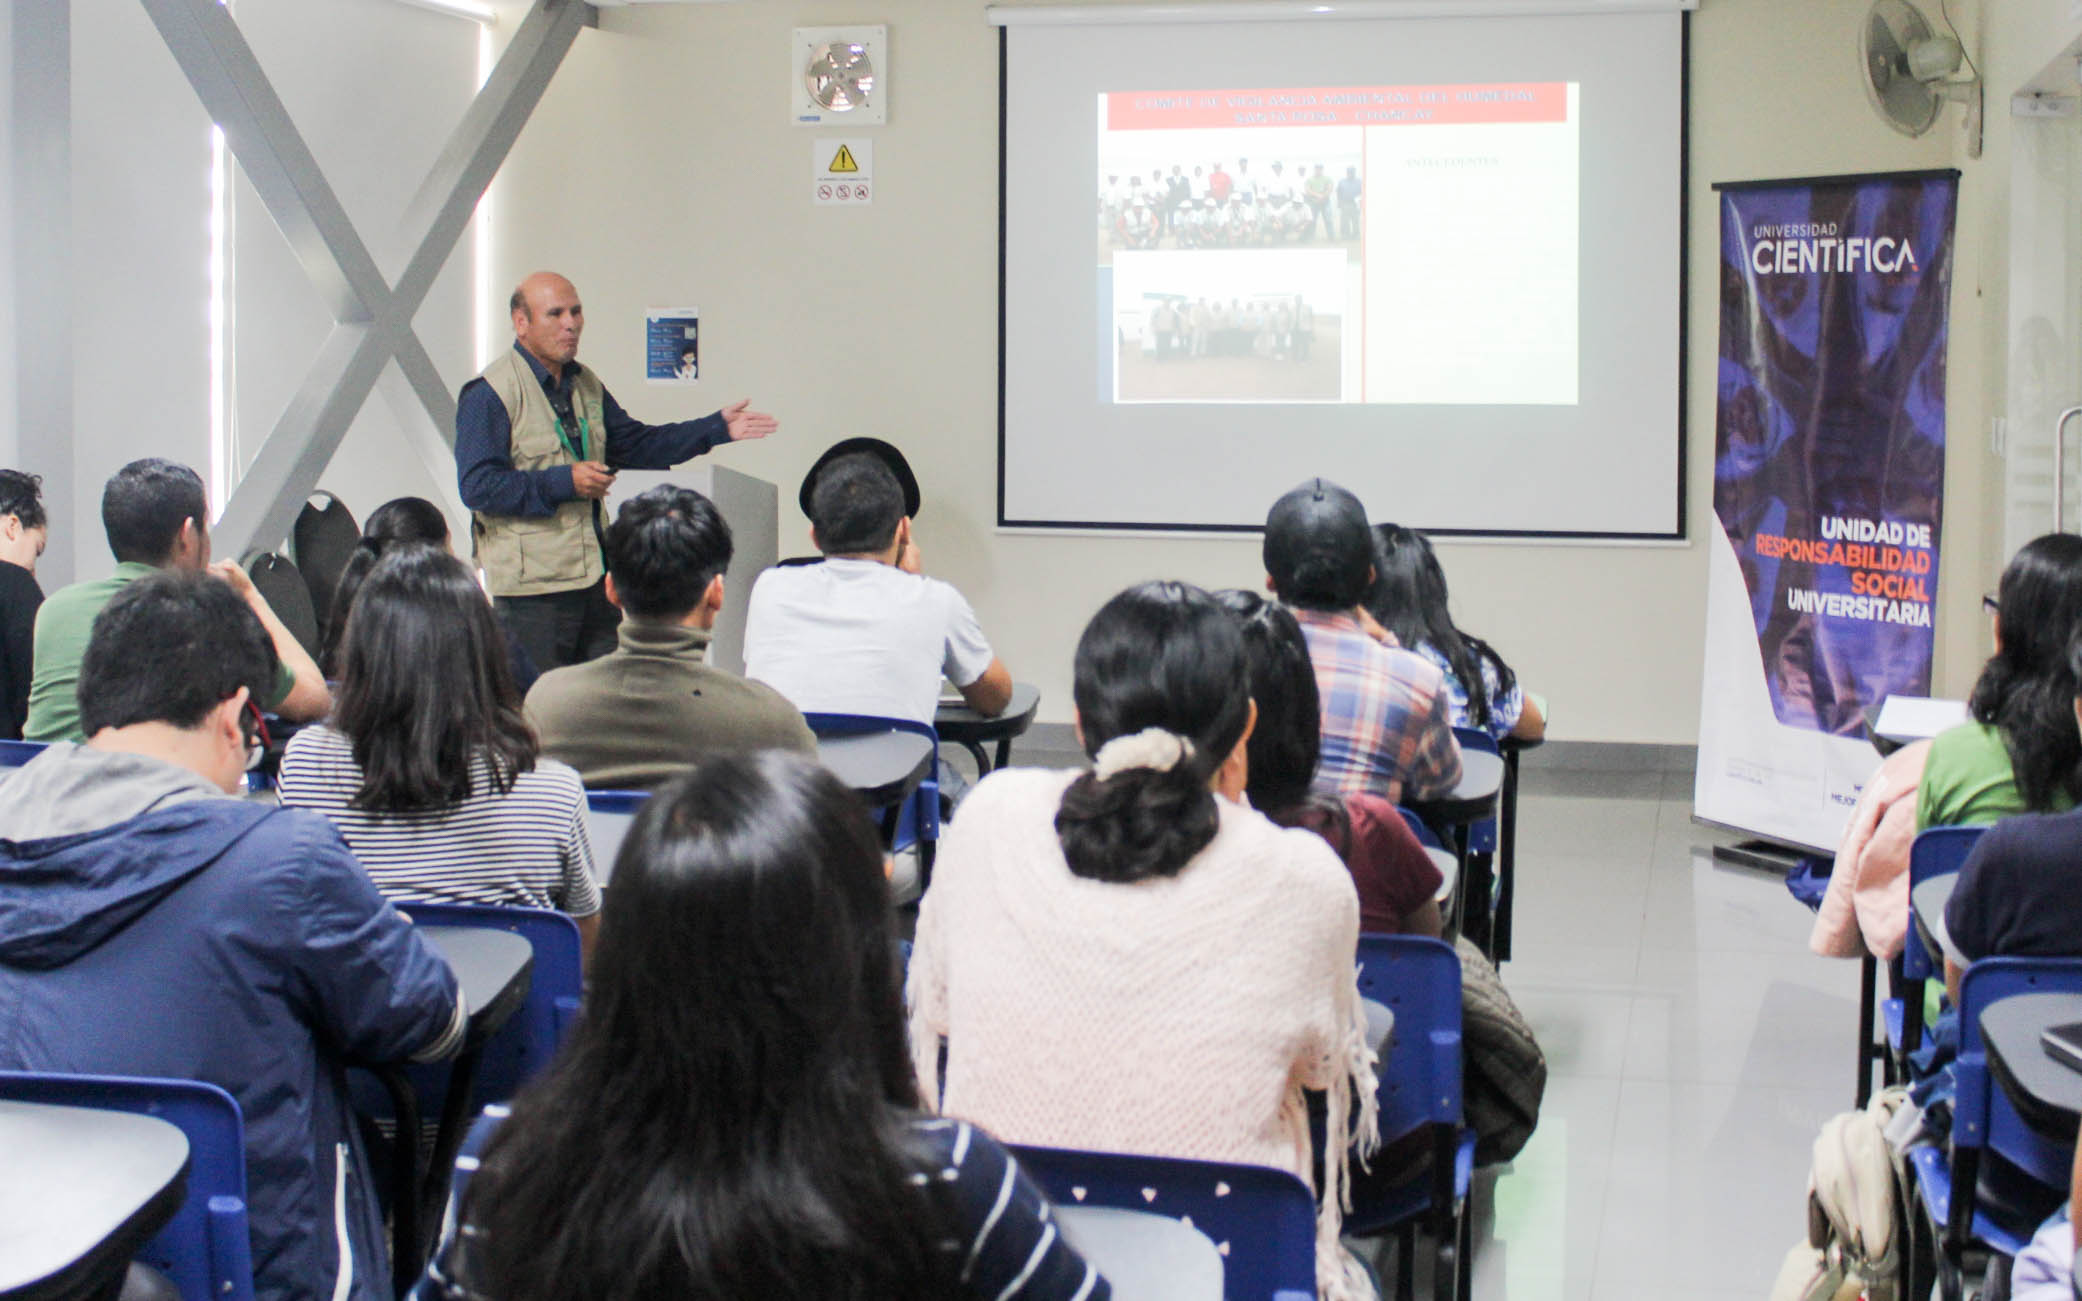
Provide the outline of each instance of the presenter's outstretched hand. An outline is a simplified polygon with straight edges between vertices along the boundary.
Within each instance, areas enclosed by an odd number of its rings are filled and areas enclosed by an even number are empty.
[[[778,422],[772,415],[748,410],[749,402],[748,398],[722,408],[719,414],[725,419],[731,441],[740,441],[763,438],[778,430]]]
[[[596,500],[604,498],[614,482],[615,472],[602,462],[586,461],[574,463],[571,468],[573,489],[577,497]]]

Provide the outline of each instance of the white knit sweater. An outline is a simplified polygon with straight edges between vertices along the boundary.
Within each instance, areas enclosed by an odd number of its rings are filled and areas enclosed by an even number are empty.
[[[1072,875],[1052,823],[1072,773],[1010,768],[976,786],[940,844],[932,886],[922,900],[908,985],[913,1053],[925,1099],[1011,1143],[1259,1164],[1311,1176],[1311,1148],[1303,1089],[1327,1093],[1329,1170],[1319,1196],[1319,1290],[1326,1299],[1358,1294],[1337,1245],[1352,1101],[1361,1101],[1357,1132],[1368,1149],[1374,1141],[1375,1079],[1356,982],[1357,899],[1350,876],[1329,846],[1312,832],[1279,828],[1247,806],[1220,799],[1218,836],[1174,877],[1120,885]],[[941,1094],[937,1048],[944,1035],[948,1048],[946,1088]]]

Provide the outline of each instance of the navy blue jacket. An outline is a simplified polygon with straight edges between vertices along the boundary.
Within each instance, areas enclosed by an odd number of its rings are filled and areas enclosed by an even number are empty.
[[[193,1079],[223,1086],[243,1110],[256,1295],[262,1298],[388,1298],[388,1257],[373,1186],[347,1106],[343,1069],[347,1060],[394,1061],[452,1051],[461,1031],[455,982],[445,963],[381,897],[332,827],[321,814],[207,796],[157,807],[100,829],[29,840],[0,839],[0,1068]],[[0,833],[33,820],[34,812],[8,803],[22,776],[56,755],[45,754],[0,789]]]

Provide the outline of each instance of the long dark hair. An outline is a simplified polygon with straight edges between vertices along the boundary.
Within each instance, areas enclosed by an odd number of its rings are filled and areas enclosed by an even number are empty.
[[[1256,721],[1247,744],[1248,772],[1246,792],[1253,807],[1281,826],[1310,825],[1344,857],[1350,851],[1350,819],[1343,801],[1315,794],[1310,787],[1320,759],[1321,712],[1319,691],[1306,638],[1290,610],[1249,590],[1231,589],[1215,593],[1216,599],[1239,619],[1248,666],[1250,690],[1257,707]]]
[[[958,1296],[958,1260],[937,1249],[953,1219],[934,1178],[920,1187],[909,1119],[919,1104],[905,1039],[892,915],[879,839],[856,796],[817,764],[770,751],[710,758],[648,801],[620,850],[590,976],[586,1014],[546,1075],[519,1096],[471,1184],[463,1218],[484,1231],[466,1251],[464,1278],[473,1292],[512,1301],[582,1297],[809,1298]]]
[[[423,543],[446,548],[451,537],[446,517],[435,504],[418,497],[402,497],[382,504],[368,517],[358,544],[337,581],[327,621],[319,662],[326,677],[337,677],[339,651],[355,596],[378,559],[396,544]]]
[[[1446,577],[1427,538],[1421,532],[1391,523],[1375,526],[1375,580],[1364,602],[1369,613],[1411,651],[1428,642],[1445,658],[1467,695],[1470,723],[1487,728],[1492,716],[1492,696],[1481,669],[1485,661],[1494,669],[1497,696],[1508,694],[1516,682],[1515,674],[1487,642],[1457,628],[1449,615]]]
[[[1209,781],[1243,735],[1249,719],[1250,697],[1242,638],[1236,620],[1206,592],[1188,584],[1166,581],[1141,584],[1110,599],[1087,624],[1076,649],[1073,692],[1086,753],[1095,757],[1108,741],[1156,727],[1189,740],[1193,753],[1170,769],[1130,768],[1102,781],[1088,771],[1066,789],[1054,823],[1071,872],[1083,877],[1121,883],[1175,874],[1217,835],[1219,814]]]
[[[2004,571],[1999,584],[1997,625],[2001,649],[1987,661],[1968,702],[1973,718],[2000,729],[2011,759],[2015,784],[2029,809],[2047,811],[2059,793],[2082,801],[2082,736],[2078,736],[2073,704],[2079,688],[2066,656],[2070,641],[2082,627],[2082,536],[2055,532],[2023,545]]]
[[[350,740],[363,782],[351,806],[374,812],[415,812],[449,808],[472,795],[475,761],[485,761],[493,790],[509,792],[519,774],[533,769],[539,742],[521,714],[521,700],[509,667],[503,635],[485,595],[463,563],[445,551],[423,544],[400,544],[378,561],[356,595],[344,646],[332,725]]]

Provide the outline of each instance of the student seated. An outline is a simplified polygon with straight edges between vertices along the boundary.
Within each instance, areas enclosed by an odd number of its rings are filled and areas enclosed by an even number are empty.
[[[508,669],[505,639],[484,593],[462,561],[426,543],[394,546],[361,583],[344,643],[337,703],[329,723],[304,729],[289,741],[276,782],[282,803],[317,810],[331,820],[379,889],[396,903],[445,902],[557,909],[572,914],[589,949],[600,904],[589,840],[585,793],[576,771],[539,753]]]
[[[2017,813],[2063,811],[2082,799],[2082,745],[2071,710],[2078,684],[2067,655],[2072,639],[2082,628],[2082,537],[2066,533],[2045,535],[2026,544],[2003,572],[1995,605],[1994,650],[1969,697],[1970,721],[1933,737],[1917,793],[1917,828],[1991,822]]]
[[[439,1298],[683,1297],[688,1298],[1107,1298],[1110,1288],[1060,1237],[1045,1199],[992,1137],[967,1123],[924,1116],[905,1052],[893,915],[877,834],[854,794],[813,762],[783,753],[707,757],[646,804],[619,855],[583,1018],[546,1075],[473,1131],[456,1174],[458,1219],[418,1295]]]
[[[1012,678],[988,644],[969,604],[952,585],[924,576],[908,512],[916,509],[915,486],[910,499],[886,456],[902,457],[879,440],[858,440],[874,449],[840,454],[814,470],[809,503],[813,543],[827,559],[821,564],[777,567],[761,575],[752,592],[745,643],[747,676],[772,685],[803,711],[906,719],[930,725],[935,719],[943,675],[976,712],[994,717],[1011,699]]]
[[[1525,692],[1512,670],[1486,642],[1457,628],[1450,617],[1446,578],[1427,537],[1417,531],[1388,523],[1375,527],[1375,578],[1364,604],[1371,617],[1404,648],[1415,651],[1441,671],[1449,697],[1453,726],[1483,729],[1500,742],[1507,737],[1536,742],[1544,737],[1545,715],[1541,701]]]
[[[2073,1301],[2082,1291],[2074,1276],[2078,1225],[2082,1225],[2082,1141],[2077,1142],[2068,1203],[2040,1227],[2029,1244],[2018,1254],[2010,1278],[2010,1301]]]
[[[724,577],[733,549],[729,527],[711,501],[696,491],[661,484],[623,503],[606,536],[606,598],[622,611],[617,650],[602,658],[545,672],[526,698],[527,715],[542,738],[543,752],[575,767],[588,787],[650,790],[683,773],[704,755],[726,751],[777,748],[814,756],[815,740],[796,707],[774,689],[705,663],[711,633],[724,601]]]
[[[447,518],[436,504],[419,497],[401,497],[384,503],[369,515],[356,548],[337,581],[329,609],[319,662],[329,680],[336,680],[340,672],[340,648],[355,597],[376,561],[397,545],[417,543],[453,550]],[[524,697],[540,673],[503,619],[500,624],[513,679]]]
[[[255,1294],[270,1300],[389,1296],[383,1219],[342,1087],[346,1063],[441,1059],[461,1044],[465,1015],[451,971],[377,891],[329,823],[313,813],[237,798],[257,749],[255,695],[278,680],[269,633],[231,585],[194,572],[139,575],[109,598],[80,664],[80,708],[87,744],[56,743],[0,785],[0,1009],[6,1008],[0,1069],[200,1080],[228,1090],[243,1112]]]
[[[1002,768],[979,783],[941,841],[935,876],[922,900],[909,976],[912,1051],[925,1098],[1016,1143],[1259,1164],[1311,1179],[1312,1149],[1303,1091],[1327,1093],[1326,1171],[1319,1194],[1318,1274],[1326,1296],[1366,1295],[1337,1246],[1350,1122],[1372,1147],[1375,1078],[1354,971],[1360,911],[1351,876],[1319,835],[1277,827],[1243,800],[1253,714],[1246,657],[1238,622],[1203,590],[1163,581],[1123,591],[1095,614],[1076,647],[1074,692],[1081,743],[1096,765],[1088,773]],[[948,1055],[941,1097],[940,1040]]]
[[[1293,612],[1307,641],[1322,704],[1321,761],[1313,785],[1324,796],[1372,793],[1394,804],[1448,793],[1461,778],[1461,755],[1452,730],[1443,672],[1416,654],[1376,639],[1362,622],[1361,602],[1375,578],[1373,539],[1362,504],[1349,491],[1317,478],[1281,496],[1268,514],[1262,553],[1270,587]]]
[[[1394,805],[1368,792],[1333,798],[1311,792],[1320,749],[1320,702],[1304,635],[1289,610],[1250,591],[1230,590],[1214,594],[1240,620],[1249,668],[1249,690],[1258,712],[1247,747],[1249,803],[1279,825],[1315,831],[1336,850],[1353,877],[1360,905],[1361,930],[1368,933],[1439,936],[1444,927],[1436,897],[1444,879]]]
[[[1823,956],[1892,958],[1901,952],[1909,927],[1908,858],[1915,834],[1932,826],[1985,824],[2020,813],[2066,811],[2082,793],[2082,743],[2071,708],[2078,684],[2067,650],[2082,626],[2082,536],[2052,533],[2025,544],[2005,568],[1994,601],[1994,654],[1986,663],[1969,699],[1970,721],[1890,755],[1866,786],[1846,828],[1810,939],[1810,948]]]
[[[125,465],[105,484],[101,514],[109,545],[118,563],[109,577],[75,583],[53,594],[41,607],[36,620],[33,679],[23,737],[35,741],[84,740],[78,691],[82,660],[97,615],[115,594],[131,582],[162,569],[205,570],[227,583],[261,621],[277,657],[274,680],[259,685],[254,694],[258,708],[298,722],[321,718],[330,706],[330,695],[317,665],[269,607],[242,567],[230,560],[211,564],[207,504],[201,479],[188,466],[150,457]]]
[[[0,739],[20,739],[27,712],[33,662],[33,627],[44,596],[34,572],[48,538],[47,520],[40,494],[41,477],[14,470],[0,470]]]
[[[1962,867],[1945,915],[1946,929],[1958,953],[1970,962],[1987,957],[2082,957],[2082,809],[2063,812],[2007,818],[1992,826],[1979,838]],[[1945,961],[1948,991],[1956,1005],[1961,969],[1949,954]],[[2082,637],[2070,643],[2068,662],[2077,682],[2082,684]],[[2082,728],[2082,693],[2070,699],[2070,728]]]

